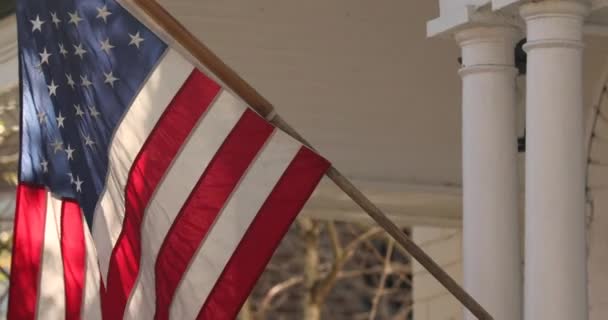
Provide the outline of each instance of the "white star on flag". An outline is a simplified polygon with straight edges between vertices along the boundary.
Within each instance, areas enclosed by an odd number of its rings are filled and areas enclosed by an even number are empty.
[[[67,83],[73,90],[75,87],[75,83],[71,75],[67,74],[66,73]]]
[[[74,178],[72,173],[70,172],[68,173],[67,174],[70,179],[70,184],[74,184]]]
[[[91,83],[90,80],[89,80],[87,75],[83,75],[85,76],[81,76],[81,80],[82,82],[81,84],[82,86],[87,88],[92,85],[92,81]]]
[[[58,117],[56,117],[57,123],[58,128],[62,128],[64,127],[64,123],[65,117],[63,117],[61,113],[60,111]]]
[[[44,159],[43,159],[40,164],[41,164],[42,168],[43,168],[43,172],[46,173],[48,172],[48,166],[49,162]]]
[[[60,43],[58,44],[59,48],[59,53],[65,57],[63,58],[67,57],[68,53],[68,51],[67,51],[62,43]]]
[[[57,152],[58,151],[62,151],[63,149],[63,142],[56,138],[54,142],[50,145],[53,147],[53,151],[55,155]]]
[[[80,180],[79,176],[76,176],[76,180],[75,178],[74,183],[76,186],[76,191],[79,193],[83,192],[82,191],[81,187],[84,182]]]
[[[116,47],[111,44],[110,45],[109,38],[104,41],[100,41],[101,45],[101,50],[105,52],[106,54],[110,54],[110,50]]]
[[[48,87],[50,96],[56,96],[57,87],[58,88],[60,87],[54,83],[54,80],[52,80],[50,85],[46,86]]]
[[[74,159],[73,156],[75,149],[72,149],[69,143],[67,147],[65,150],[67,157],[68,160],[72,160]]]
[[[89,106],[89,112],[91,116],[91,117],[96,118],[101,114],[96,110],[95,106],[91,106],[90,108]]]
[[[92,148],[95,143],[88,135],[83,134],[83,136],[85,140],[85,144],[86,146],[90,146]]]
[[[52,54],[47,52],[46,46],[43,51],[44,52],[39,53],[41,60],[40,65],[45,64],[45,63],[48,64],[49,62],[49,58]]]
[[[98,13],[96,17],[96,18],[101,19],[105,22],[103,23],[107,23],[107,17],[112,14],[107,8],[107,5],[102,6],[104,7],[98,8],[97,9]]]
[[[32,32],[38,31],[41,32],[41,28],[45,21],[41,20],[40,19],[39,15],[37,15],[35,20],[30,20],[33,26],[32,28]]]
[[[68,12],[69,18],[70,16],[69,23],[73,24],[77,27],[79,22],[83,20],[84,19],[80,18],[77,11],[75,11],[72,13]]]
[[[133,45],[137,47],[139,50],[141,42],[145,41],[144,40],[140,35],[140,34],[139,30],[135,35],[129,34],[129,36],[131,39],[129,43],[129,45]]]
[[[41,111],[37,113],[37,116],[40,124],[46,123],[46,113],[43,111]]]
[[[114,76],[112,71],[108,73],[104,73],[105,78],[104,83],[109,84],[113,89],[114,85],[114,82],[118,81],[119,79],[115,77]]]
[[[61,21],[58,17],[56,13],[57,12],[51,12],[52,22],[58,30],[59,26],[59,24]]]
[[[84,112],[82,110],[81,106],[77,104],[75,104],[74,107],[76,111],[76,116],[80,116],[82,118],[84,114]]]
[[[88,52],[83,48],[82,44],[81,42],[78,46],[74,45],[75,50],[74,54],[78,56],[82,59],[83,59],[84,54]]]

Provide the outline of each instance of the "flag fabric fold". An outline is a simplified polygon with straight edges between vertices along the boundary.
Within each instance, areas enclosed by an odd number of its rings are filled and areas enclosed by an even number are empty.
[[[267,122],[233,94],[196,67],[113,0],[21,0],[17,6],[21,91],[21,151],[8,319],[231,319],[235,317],[279,242],[329,166],[325,159]]]

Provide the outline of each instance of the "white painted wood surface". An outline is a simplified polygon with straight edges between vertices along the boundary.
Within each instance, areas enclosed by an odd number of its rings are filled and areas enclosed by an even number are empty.
[[[439,14],[437,1],[365,0],[308,1],[286,0],[279,2],[268,0],[245,1],[159,0],[165,7],[275,105],[281,114],[339,168],[357,181],[364,191],[373,192],[372,198],[382,204],[383,193],[395,199],[400,194],[402,199],[385,208],[403,223],[458,225],[461,209],[460,193],[461,175],[461,133],[460,80],[457,74],[459,51],[454,41],[426,38],[426,22]],[[314,214],[326,217],[342,217],[346,215],[354,219],[367,219],[353,205],[347,210],[336,210],[335,204],[347,202],[329,186],[328,193],[317,192],[310,205],[315,207]],[[603,39],[590,37],[585,52],[586,90],[599,78],[601,63],[608,53]],[[427,201],[423,209],[416,208],[423,201]],[[445,206],[448,202],[454,206],[447,210]]]

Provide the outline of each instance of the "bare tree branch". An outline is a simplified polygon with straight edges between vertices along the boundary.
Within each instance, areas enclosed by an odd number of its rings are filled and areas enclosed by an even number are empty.
[[[318,248],[319,240],[319,228],[318,223],[309,218],[303,218],[299,220],[302,234],[304,240],[305,250],[304,275],[304,286],[306,290],[306,294],[303,301],[304,315],[304,320],[319,320],[321,315],[321,307],[318,303],[319,300],[316,296],[316,292],[315,287],[319,278],[318,270],[319,266],[319,252]]]
[[[336,260],[342,257],[342,253],[343,249],[340,240],[334,221],[328,221],[327,224],[327,228],[330,240],[331,240],[334,257]]]
[[[392,244],[387,258],[387,243],[382,229],[377,227],[360,226],[352,223],[319,221],[306,217],[301,217],[281,244],[255,289],[239,320],[292,319],[314,320],[327,319],[337,320],[370,319],[370,310],[374,319],[405,319],[409,313],[406,309],[411,308],[411,276],[412,272],[410,260]],[[341,305],[340,309],[328,307]],[[246,313],[252,311],[251,315]]]
[[[387,250],[385,257],[384,266],[384,271],[381,276],[378,288],[375,295],[372,303],[372,307],[370,312],[369,319],[371,320],[375,319],[378,310],[378,306],[382,296],[385,290],[386,280],[388,275],[390,271],[390,262],[391,262],[394,245],[394,241],[391,237],[388,241]]]
[[[266,313],[270,306],[274,298],[275,297],[286,290],[296,285],[301,284],[304,279],[304,276],[295,276],[272,287],[267,293],[262,300],[259,307],[257,319],[266,319]]]

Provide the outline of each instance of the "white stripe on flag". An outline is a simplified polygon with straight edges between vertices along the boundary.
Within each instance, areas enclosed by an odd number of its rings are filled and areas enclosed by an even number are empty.
[[[131,167],[143,145],[161,116],[194,68],[178,52],[168,48],[165,55],[145,83],[129,108],[121,122],[112,140],[109,153],[109,165],[105,188],[95,209],[93,228],[93,236],[97,251],[101,273],[105,283],[107,275],[112,250],[121,232],[125,207],[124,198],[125,188]]]
[[[86,267],[83,294],[82,319],[91,320],[101,320],[102,316],[101,312],[100,289],[100,278],[99,269],[97,261],[97,255],[91,235],[85,219],[83,219],[83,223],[86,260],[85,269]]]
[[[301,147],[301,145],[281,131],[275,130],[272,136],[263,149],[225,205],[207,237],[203,241],[176,291],[170,310],[170,319],[195,319],[213,287],[252,221],[282,175]]]
[[[40,277],[38,285],[39,291],[38,295],[37,314],[37,319],[61,319],[65,317],[65,292],[63,263],[60,238],[61,232],[61,215],[62,201],[53,197],[51,193],[47,193],[45,228]]]
[[[127,305],[125,319],[152,319],[155,311],[155,261],[162,244],[174,220],[204,171],[219,149],[246,109],[244,103],[227,92],[222,91],[194,130],[162,181],[151,201],[144,215],[142,227],[142,254],[139,273],[133,290]]]

